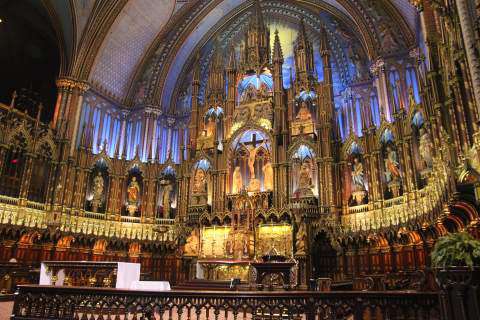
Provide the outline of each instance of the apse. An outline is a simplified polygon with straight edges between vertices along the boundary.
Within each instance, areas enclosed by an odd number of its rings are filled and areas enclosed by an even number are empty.
[[[324,27],[332,46],[333,51],[332,70],[335,97],[339,97],[341,93],[355,77],[357,73],[368,74],[367,68],[368,62],[366,55],[361,43],[356,42],[354,35],[343,22],[338,20],[327,12],[323,12],[318,16],[307,15],[298,7],[285,5],[272,1],[266,4],[262,12],[270,33],[270,48],[273,44],[275,31],[278,31],[284,59],[283,70],[283,87],[287,89],[291,86],[291,81],[295,79],[295,71],[293,51],[298,33],[300,19],[304,19],[308,36],[314,47],[314,57],[316,77],[319,81],[323,81],[323,66],[319,51],[320,27]],[[225,57],[231,45],[234,44],[237,59],[240,54],[244,25],[250,13],[248,10],[220,28],[215,35],[205,40],[204,44],[197,45],[198,53],[190,56],[183,68],[184,72],[192,68],[194,64],[200,63],[201,79],[200,99],[202,100],[209,63],[214,51],[219,46]],[[188,89],[188,84],[191,80],[191,75],[184,73],[185,77],[180,76],[177,81],[177,86],[184,89],[176,90],[174,94],[184,94]],[[172,104],[172,100],[163,100],[164,105]]]
[[[480,253],[465,246],[480,248],[480,84],[478,69],[479,16],[472,1],[274,0],[124,0],[120,1],[0,0],[0,58],[6,59],[0,93],[19,89],[0,104],[0,317],[6,300],[14,301],[11,319],[162,318],[202,318],[389,319],[479,318],[480,310],[464,315],[479,306],[474,296]],[[451,244],[452,259],[442,255],[443,249]],[[462,312],[449,315],[456,305],[466,306]],[[469,286],[469,295],[456,294]],[[472,279],[472,283],[456,283],[460,279]],[[125,276],[123,267],[133,270]]]

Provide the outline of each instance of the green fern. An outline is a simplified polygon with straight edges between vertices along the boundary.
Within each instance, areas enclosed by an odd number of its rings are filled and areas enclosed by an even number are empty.
[[[432,264],[435,267],[441,267],[443,268],[451,266],[466,266],[471,267],[476,266],[480,266],[480,241],[475,239],[469,234],[465,232],[461,232],[457,233],[454,233],[440,238],[437,242],[431,254]]]

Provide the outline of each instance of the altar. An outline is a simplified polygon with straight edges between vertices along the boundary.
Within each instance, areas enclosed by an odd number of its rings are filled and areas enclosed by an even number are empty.
[[[250,274],[250,261],[246,260],[230,260],[226,259],[218,260],[206,260],[199,260],[197,263],[197,272],[196,277],[199,279],[205,279],[218,281],[219,280],[224,280],[239,279],[244,282],[251,283]]]
[[[43,261],[41,265],[39,285],[69,286],[77,286],[100,287],[129,289],[132,283],[140,280],[140,263],[112,262],[75,261]]]
[[[255,280],[251,264],[261,261],[263,256],[272,250],[285,257],[292,257],[292,226],[286,222],[278,223],[254,223],[254,220],[249,218],[247,212],[234,215],[232,226],[219,226],[203,227],[200,233],[200,248],[196,266],[195,276],[197,279],[220,280],[228,280],[236,278],[248,283],[253,283]]]

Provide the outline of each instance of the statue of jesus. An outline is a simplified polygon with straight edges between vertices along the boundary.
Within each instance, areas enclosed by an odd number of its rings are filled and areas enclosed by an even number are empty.
[[[256,157],[258,150],[266,143],[264,142],[257,147],[251,145],[247,146],[242,143],[249,153],[248,161],[248,165],[250,173],[250,180],[256,179],[255,178],[255,169],[254,165],[255,163]]]

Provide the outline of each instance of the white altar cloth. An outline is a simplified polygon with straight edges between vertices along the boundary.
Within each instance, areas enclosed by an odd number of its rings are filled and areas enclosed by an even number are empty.
[[[65,268],[69,268],[68,263],[76,264],[75,268],[80,268],[84,265],[87,269],[90,265],[97,264],[105,264],[114,265],[113,268],[117,270],[115,288],[124,289],[129,289],[132,282],[140,280],[140,269],[141,265],[138,263],[114,262],[102,262],[80,261],[73,261],[69,262],[65,261],[57,262],[51,261],[41,262],[40,278],[39,285],[52,285],[52,279],[51,281],[52,274],[48,267],[49,264],[62,264],[66,266],[59,270],[57,276],[57,280],[54,285],[57,286],[63,286],[65,277]]]

